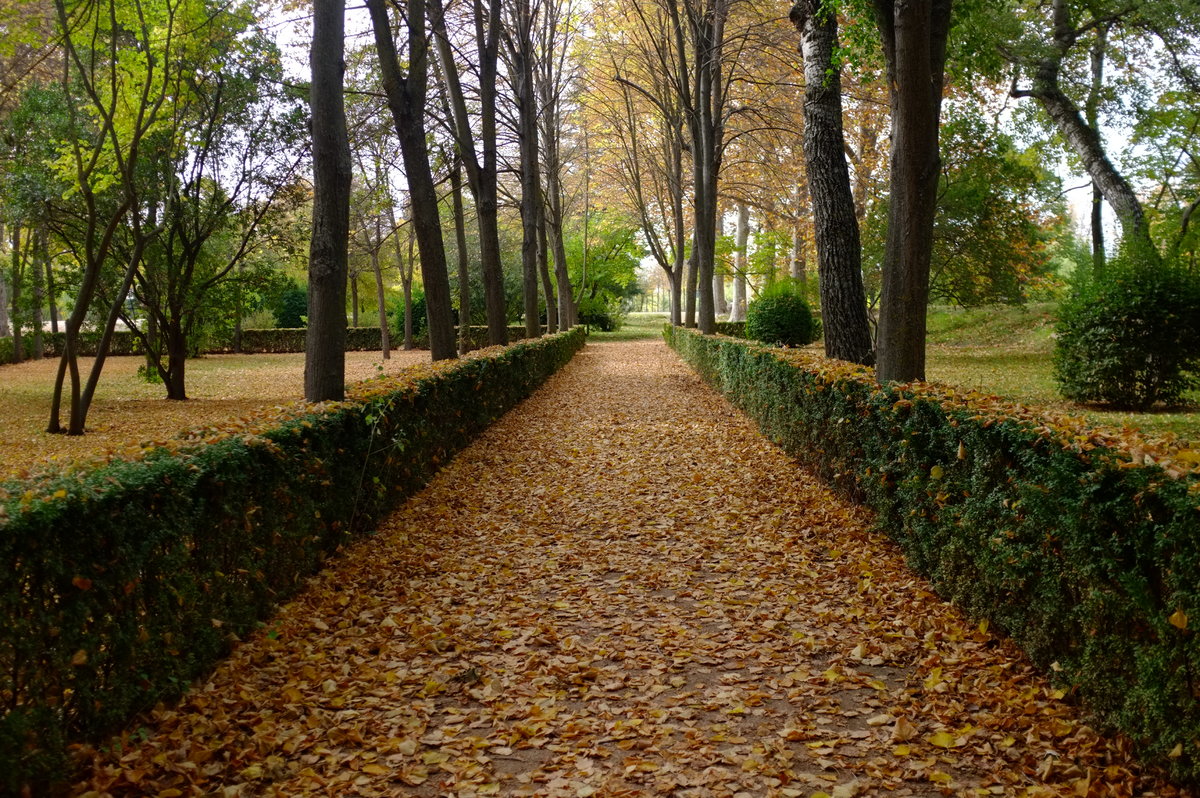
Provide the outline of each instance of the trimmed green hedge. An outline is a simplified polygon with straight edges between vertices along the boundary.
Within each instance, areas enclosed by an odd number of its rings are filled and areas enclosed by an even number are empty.
[[[226,652],[235,636],[247,634],[353,533],[367,529],[397,502],[422,487],[442,463],[569,361],[586,340],[582,329],[414,369],[401,376],[358,383],[351,402],[308,406],[269,429],[147,452],[143,459],[0,485],[0,645],[0,794],[17,794],[26,786],[38,795],[64,774],[66,745],[72,740],[95,739],[124,725],[133,714],[181,691]]]
[[[941,595],[976,617],[989,619],[1082,700],[1103,724],[1130,735],[1147,759],[1166,766],[1181,782],[1200,784],[1200,479],[1189,464],[1144,465],[1144,454],[1135,461],[1119,440],[1066,417],[1050,419],[991,398],[922,383],[879,387],[867,368],[668,326],[667,342],[710,383],[750,415],[770,438],[830,482],[874,509],[881,527],[901,545],[912,567],[932,581]]]
[[[729,321],[725,322],[718,321],[715,324],[714,330],[716,334],[739,338],[746,338],[746,321],[734,322]]]

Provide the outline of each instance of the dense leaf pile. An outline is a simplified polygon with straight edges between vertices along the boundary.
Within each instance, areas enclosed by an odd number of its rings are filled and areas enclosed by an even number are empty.
[[[304,406],[285,418],[235,424],[101,467],[0,485],[0,616],[7,620],[0,628],[0,794],[42,783],[60,774],[66,741],[91,738],[124,724],[130,715],[182,690],[189,680],[208,669],[236,637],[247,633],[354,532],[368,529],[395,501],[416,491],[451,455],[560,368],[585,341],[581,330],[503,349],[484,350],[472,359],[416,367],[402,375],[359,383],[346,403]]]
[[[967,795],[1179,796],[1130,759],[1128,743],[1098,736],[1012,646],[948,606],[906,568],[896,545],[868,531],[869,513],[841,500],[753,430],[750,424],[657,343],[591,345],[541,391],[491,428],[381,526],[380,534],[350,548],[177,706],[160,706],[104,747],[80,751],[86,770],[74,790],[86,796],[303,795],[410,796],[764,796],[770,798]]]
[[[1130,735],[1149,758],[1167,763],[1181,780],[1200,781],[1200,704],[1194,674],[1200,672],[1200,645],[1192,628],[1200,617],[1200,487],[1194,449],[1157,450],[1135,436],[1090,429],[1081,420],[1049,416],[981,395],[930,384],[877,386],[869,370],[846,363],[668,328],[667,337],[686,360],[748,412],[787,451],[878,512],[878,523],[901,545],[910,563],[949,600],[1005,631],[1072,693],[1080,695],[1103,722]]]

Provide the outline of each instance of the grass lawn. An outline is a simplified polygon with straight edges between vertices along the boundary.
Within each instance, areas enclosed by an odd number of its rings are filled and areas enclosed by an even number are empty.
[[[81,436],[49,435],[45,431],[49,416],[57,359],[47,359],[0,367],[0,472],[0,479],[18,476],[29,470],[122,451],[142,442],[167,440],[187,431],[261,413],[303,399],[304,354],[210,355],[187,361],[188,402],[167,401],[163,385],[146,383],[136,372],[145,361],[139,356],[108,358],[87,421],[87,434]],[[383,362],[379,352],[347,352],[347,382],[353,382],[374,376],[382,371],[395,372],[415,363],[428,361],[429,351],[392,351],[390,360]],[[80,358],[80,364],[85,380],[92,358]],[[67,421],[66,407],[61,420]]]
[[[1194,406],[1185,412],[1130,413],[1099,410],[1093,407],[1077,405],[1060,398],[1052,373],[1053,331],[1055,306],[1050,304],[1031,304],[1023,308],[1003,306],[969,310],[937,308],[930,311],[927,357],[927,377],[931,380],[995,394],[1023,404],[1047,406],[1059,412],[1087,418],[1093,425],[1135,429],[1152,438],[1173,435],[1183,440],[1200,441],[1200,407]],[[1200,393],[1192,395],[1193,403],[1200,404]]]

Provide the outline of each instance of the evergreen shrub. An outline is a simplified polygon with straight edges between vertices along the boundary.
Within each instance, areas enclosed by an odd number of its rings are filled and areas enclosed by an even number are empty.
[[[1145,266],[1118,259],[1101,276],[1082,282],[1061,308],[1056,333],[1054,376],[1064,397],[1076,402],[1108,404],[1118,408],[1145,410],[1159,403],[1178,406],[1186,392],[1200,383],[1200,281],[1194,275],[1172,264]]]
[[[586,339],[582,328],[532,342],[481,351],[466,359],[429,364],[355,385],[347,402],[304,406],[264,428],[228,431],[203,441],[153,449],[140,458],[0,484],[0,686],[0,795],[53,794],[54,782],[67,776],[66,745],[75,740],[97,740],[124,725],[134,714],[178,694],[213,665],[237,638],[250,633],[331,554],[424,484],[448,458],[570,360]]]
[[[930,580],[942,596],[1012,637],[1038,665],[1084,702],[1101,724],[1128,734],[1146,759],[1166,766],[1180,781],[1200,785],[1200,695],[1195,680],[1200,666],[1200,480],[1190,454],[1150,465],[1117,434],[1090,429],[1079,419],[1046,416],[978,394],[966,394],[926,383],[878,386],[870,369],[796,350],[783,350],[668,326],[666,340],[705,379],[745,411],[771,439],[845,493],[874,509],[879,526],[900,544],[911,566]]]
[[[767,290],[747,306],[744,337],[771,345],[794,346],[803,346],[816,340],[818,336],[817,328],[810,308],[800,293],[794,290],[786,283],[780,283]]]

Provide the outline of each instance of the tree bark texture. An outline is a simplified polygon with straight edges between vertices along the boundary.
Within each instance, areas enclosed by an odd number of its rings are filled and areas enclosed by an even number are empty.
[[[519,152],[521,190],[523,299],[526,337],[531,339],[540,337],[538,261],[538,243],[542,205],[539,170],[538,113],[537,93],[534,82],[533,15],[529,0],[512,0],[512,30],[507,38],[511,59],[511,76],[517,108],[517,125]]]
[[[472,320],[470,289],[469,260],[467,252],[466,224],[462,190],[462,164],[456,153],[456,158],[450,170],[451,194],[456,246],[459,295],[459,327],[458,345],[460,355],[467,353],[471,349],[470,327]]]
[[[892,128],[889,222],[884,255],[877,355],[877,378],[880,382],[923,380],[925,373],[925,345],[929,276],[940,169],[939,124],[951,0],[874,0],[888,73]]]
[[[842,117],[840,66],[834,64],[834,52],[837,47],[837,20],[835,10],[816,0],[804,0],[793,7],[790,17],[802,37],[800,47],[805,73],[803,146],[812,208],[826,357],[866,364],[874,361],[861,264],[860,234],[847,162]],[[793,228],[793,275],[799,270],[799,225]]]
[[[433,178],[425,127],[425,105],[428,71],[428,40],[425,35],[425,3],[421,0],[409,0],[407,12],[409,70],[407,75],[402,74],[384,0],[368,0],[367,6],[371,16],[383,85],[401,148],[411,204],[411,220],[420,258],[432,361],[457,358],[448,274],[441,225],[439,199]]]
[[[347,287],[351,161],[346,125],[343,92],[344,0],[313,0],[313,35],[310,57],[312,83],[310,96],[314,185],[313,216],[308,273],[308,324],[306,336],[305,398],[309,401],[343,400],[345,384],[346,296]]]

